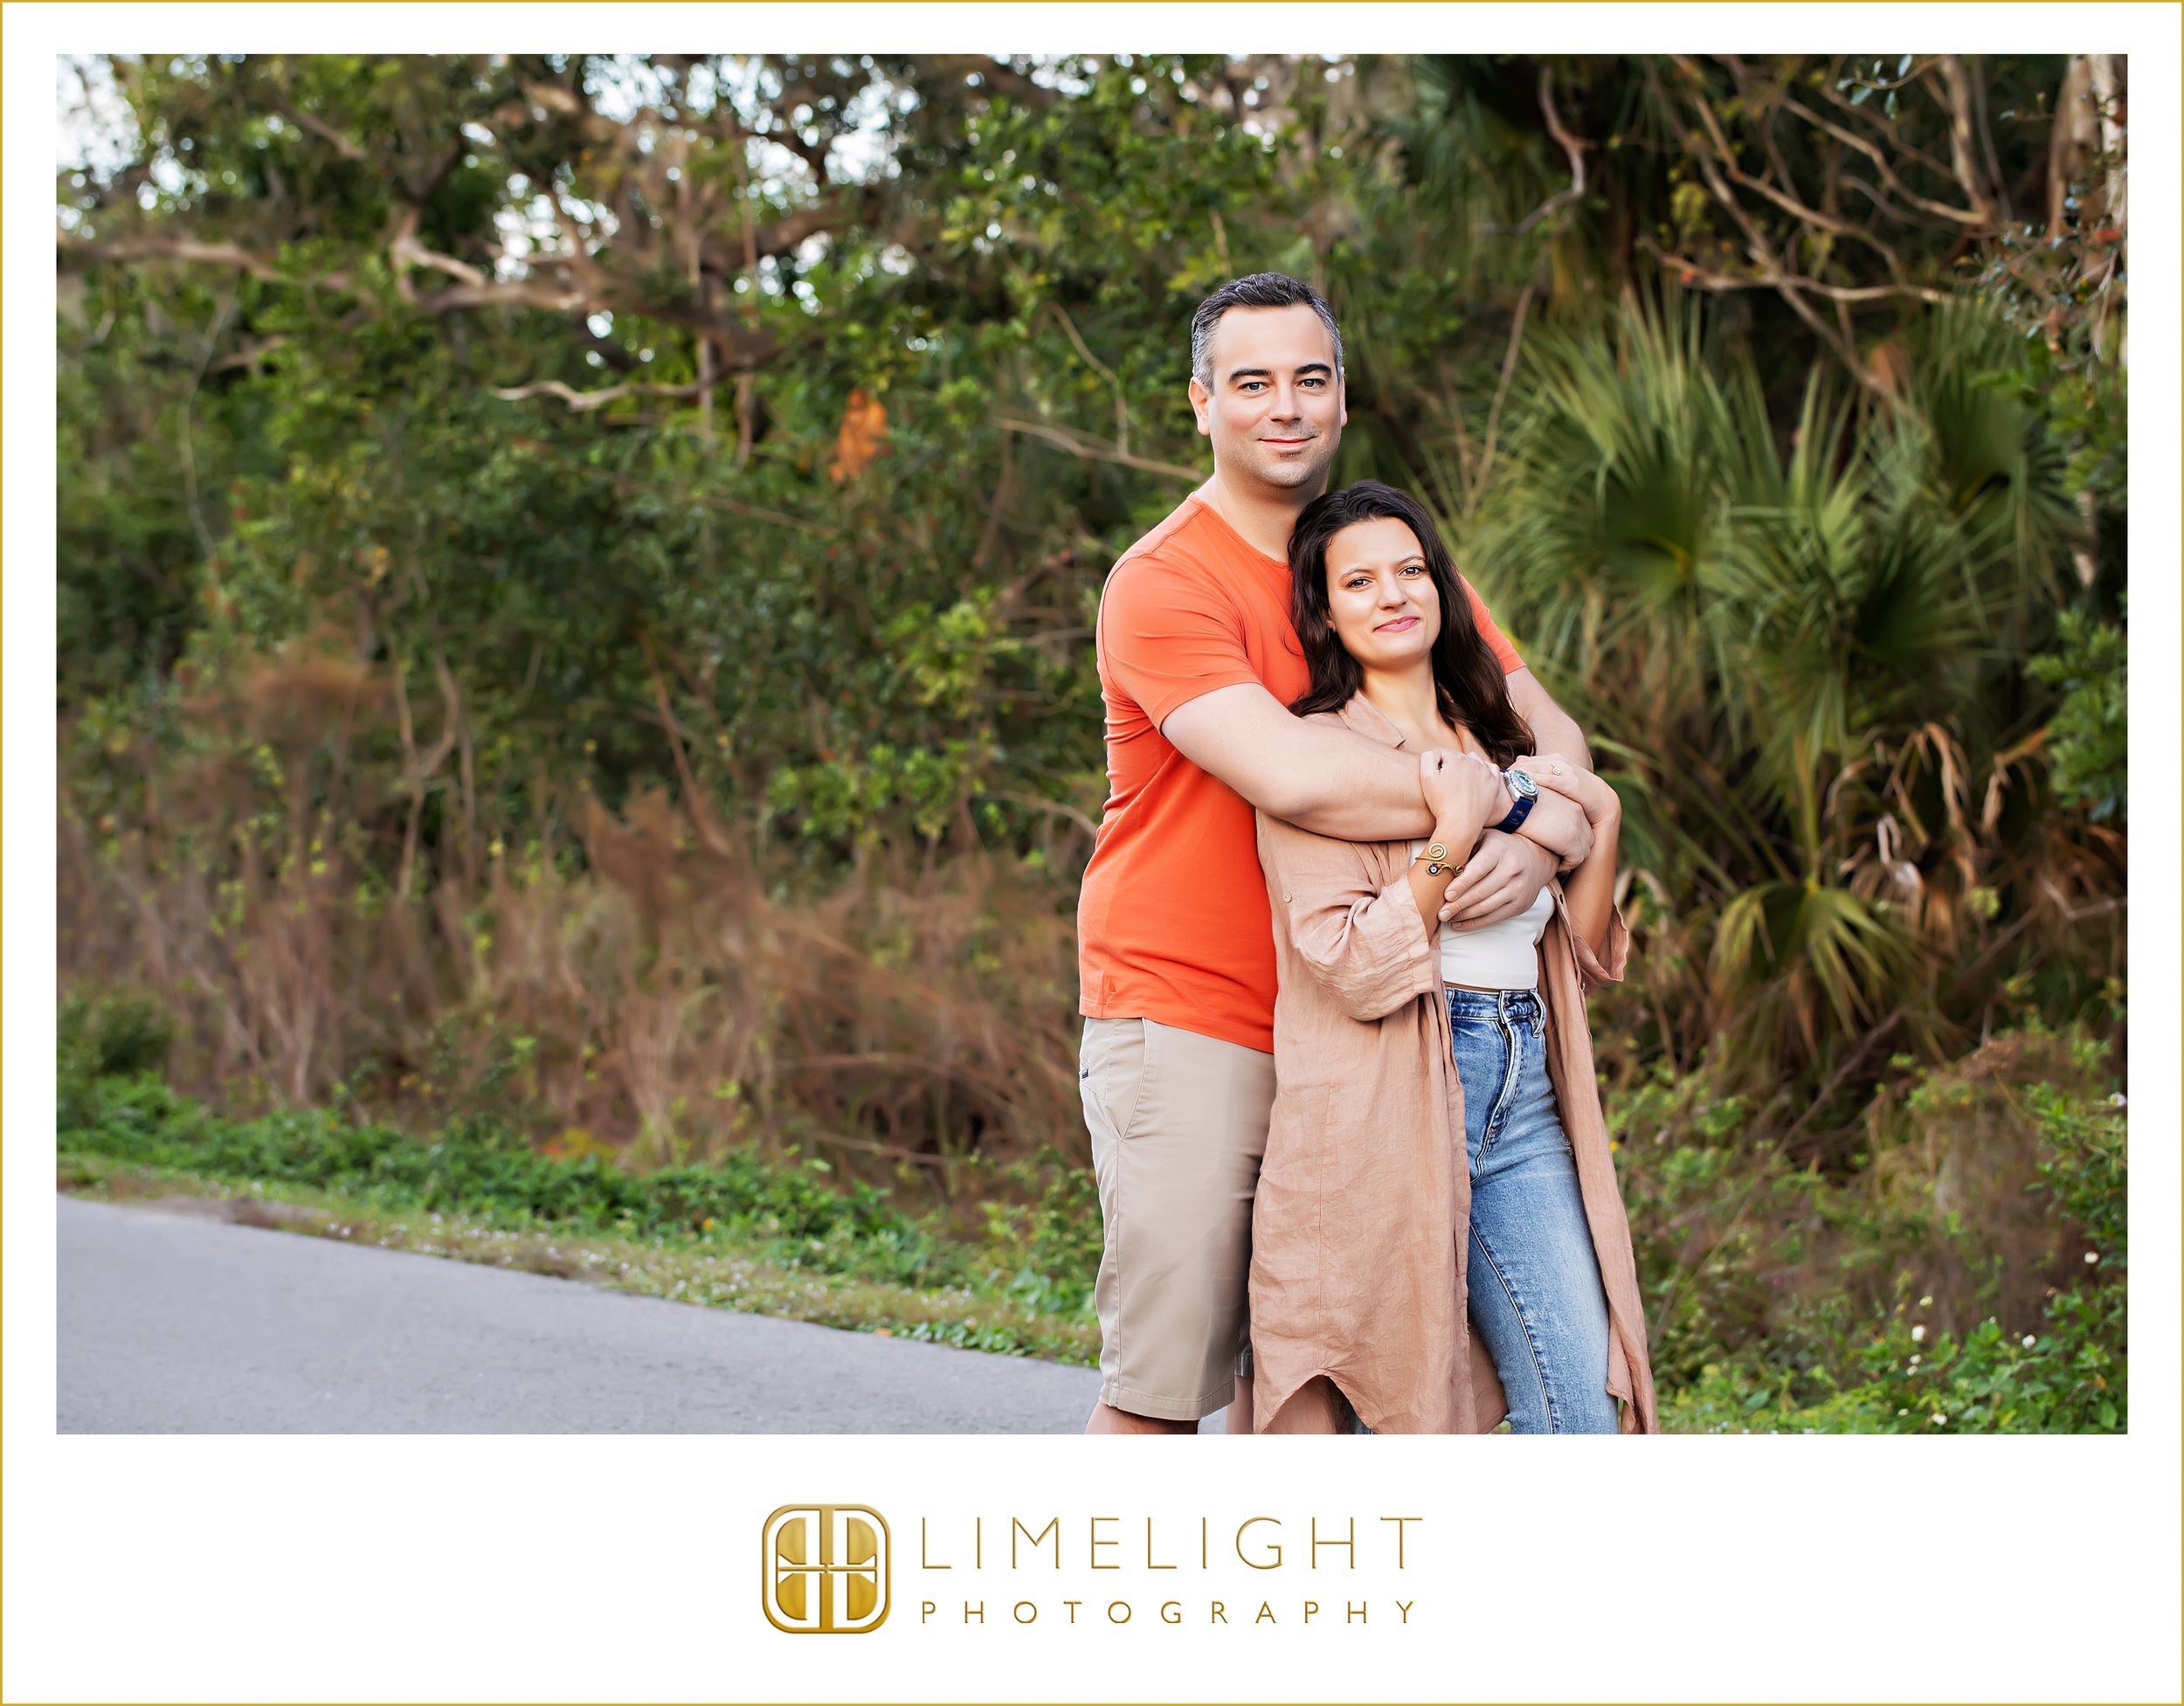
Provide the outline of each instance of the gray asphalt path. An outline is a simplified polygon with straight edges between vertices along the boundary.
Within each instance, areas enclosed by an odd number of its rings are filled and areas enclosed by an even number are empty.
[[[584,1283],[234,1224],[144,1205],[124,1205],[59,1198],[58,1426],[64,1433],[1070,1433],[1081,1430],[1097,1395],[1092,1370],[993,1356],[622,1294]]]

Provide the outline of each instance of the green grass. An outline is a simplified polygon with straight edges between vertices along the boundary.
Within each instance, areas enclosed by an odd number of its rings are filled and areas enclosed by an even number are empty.
[[[617,1289],[995,1353],[1091,1364],[1099,1347],[1086,1288],[1068,1272],[1049,1274],[1029,1264],[1053,1235],[1040,1210],[996,1212],[982,1244],[958,1240],[903,1215],[866,1185],[836,1190],[823,1163],[736,1156],[722,1164],[634,1175],[594,1157],[566,1162],[536,1153],[512,1129],[484,1119],[458,1120],[427,1143],[386,1125],[347,1122],[322,1109],[284,1111],[246,1121],[226,1120],[149,1075],[69,1077],[65,1072],[58,1182],[66,1191],[111,1200],[193,1197],[216,1205],[225,1218],[347,1241],[589,1281]]]

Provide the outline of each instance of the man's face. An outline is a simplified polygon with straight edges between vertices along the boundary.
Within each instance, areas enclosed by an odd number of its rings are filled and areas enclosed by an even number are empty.
[[[1347,414],[1331,336],[1311,307],[1301,304],[1275,308],[1228,309],[1216,324],[1210,348],[1211,390],[1194,376],[1189,387],[1199,430],[1212,440],[1217,470],[1225,480],[1248,479],[1274,488],[1316,494],[1324,485]]]

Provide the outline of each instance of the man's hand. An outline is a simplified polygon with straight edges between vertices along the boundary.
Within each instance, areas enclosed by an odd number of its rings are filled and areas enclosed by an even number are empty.
[[[1572,868],[1590,856],[1594,838],[1586,812],[1574,798],[1543,785],[1529,815],[1516,833],[1546,848],[1559,861],[1559,868]],[[1491,812],[1484,820],[1489,827],[1506,815],[1506,810]],[[1504,805],[1510,798],[1505,789],[1502,798]]]
[[[1450,886],[1440,913],[1441,919],[1460,932],[1519,916],[1531,907],[1559,867],[1555,853],[1524,837],[1489,829]]]
[[[1611,785],[1568,757],[1552,752],[1531,757],[1524,765],[1543,791],[1551,791],[1575,803],[1585,813],[1589,823],[1596,825],[1604,818],[1620,812],[1620,802]]]

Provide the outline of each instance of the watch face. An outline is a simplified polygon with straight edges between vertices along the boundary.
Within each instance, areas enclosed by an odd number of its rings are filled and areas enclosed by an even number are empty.
[[[1538,791],[1537,784],[1528,773],[1520,769],[1511,769],[1507,773],[1515,791],[1519,797],[1529,799],[1537,798]]]

